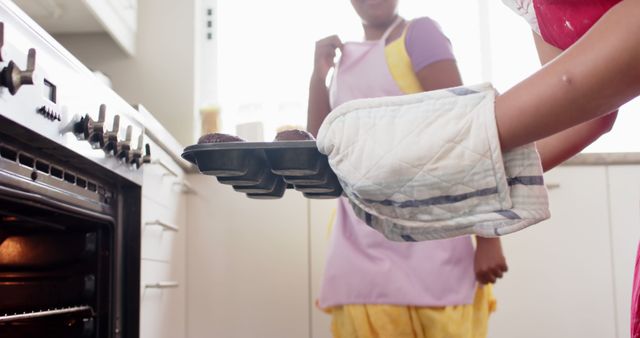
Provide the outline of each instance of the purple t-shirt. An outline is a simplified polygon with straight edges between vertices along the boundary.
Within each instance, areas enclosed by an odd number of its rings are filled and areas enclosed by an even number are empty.
[[[405,46],[412,64],[413,69],[416,73],[426,66],[437,61],[448,60],[455,60],[450,41],[443,33],[437,22],[427,17],[422,17],[410,21],[407,31],[405,41]]]

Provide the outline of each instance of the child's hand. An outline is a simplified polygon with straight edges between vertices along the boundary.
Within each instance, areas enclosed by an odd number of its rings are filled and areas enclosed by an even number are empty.
[[[479,283],[484,284],[495,283],[497,279],[502,278],[503,274],[508,271],[507,263],[502,251],[500,239],[498,238],[490,238],[476,237],[477,244],[476,249],[474,262],[476,278]]]
[[[316,42],[315,54],[314,61],[314,76],[318,76],[323,82],[325,80],[329,70],[331,68],[334,66],[334,59],[336,55],[336,49],[342,49],[342,43],[340,39],[337,35],[332,35]]]

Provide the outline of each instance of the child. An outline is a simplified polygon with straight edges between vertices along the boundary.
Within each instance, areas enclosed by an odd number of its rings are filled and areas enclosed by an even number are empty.
[[[333,228],[319,305],[333,314],[332,330],[335,337],[484,337],[487,333],[487,323],[493,300],[489,287],[478,287],[475,279],[482,284],[494,283],[507,269],[499,240],[478,238],[475,255],[470,237],[415,243],[401,243],[389,241],[358,219],[346,200],[341,198],[338,203],[338,214]],[[314,70],[310,85],[308,119],[308,130],[315,135],[323,119],[337,105],[353,99],[406,94],[461,85],[461,81],[449,42],[432,19],[422,18],[407,22],[397,16],[397,0],[352,0],[352,5],[361,18],[366,41],[342,43],[336,35],[317,41]],[[341,59],[336,68],[329,90],[325,86],[326,76],[333,63],[336,48],[342,51]]]

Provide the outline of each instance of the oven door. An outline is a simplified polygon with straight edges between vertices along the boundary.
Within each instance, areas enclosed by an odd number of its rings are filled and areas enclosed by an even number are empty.
[[[133,183],[65,149],[31,135],[18,138],[2,133],[4,128],[0,125],[0,338],[47,337],[73,338],[78,337],[105,338],[138,337],[139,325],[140,250],[140,186]]]
[[[111,260],[114,246],[114,220],[102,215],[80,210],[64,204],[45,200],[21,191],[0,187],[0,337],[109,337],[112,291],[113,264]]]

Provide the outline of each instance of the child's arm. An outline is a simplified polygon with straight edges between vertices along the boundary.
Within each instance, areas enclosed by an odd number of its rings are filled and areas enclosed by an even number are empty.
[[[494,283],[508,271],[508,267],[502,250],[500,238],[485,238],[476,236],[476,250],[474,260],[474,268],[477,281],[482,284]]]
[[[462,82],[455,60],[443,60],[434,62],[424,67],[415,73],[424,91],[429,91],[446,88],[461,86]]]
[[[316,42],[314,62],[314,67],[310,82],[308,103],[307,126],[307,131],[316,136],[319,129],[325,117],[329,114],[330,110],[329,94],[325,83],[328,72],[333,65],[333,60],[335,56],[335,50],[342,48],[342,43],[338,37],[334,35],[323,39]]]
[[[602,17],[579,41],[535,74],[496,98],[496,120],[502,148],[505,151],[549,136],[576,125],[607,114],[640,94],[640,13],[640,0],[623,0]]]
[[[494,283],[506,273],[508,269],[507,263],[502,250],[500,238],[483,238],[476,235],[476,249],[474,257],[474,269],[477,281],[482,284]],[[463,85],[455,60],[442,60],[430,64],[419,70],[416,74],[423,90],[427,91],[458,86]]]
[[[547,137],[535,143],[541,157],[543,169],[547,171],[568,159],[579,152],[599,138],[601,136],[611,130],[617,116],[617,111],[603,116]],[[545,42],[535,31],[533,34],[540,61],[543,66],[562,53],[563,51]]]

